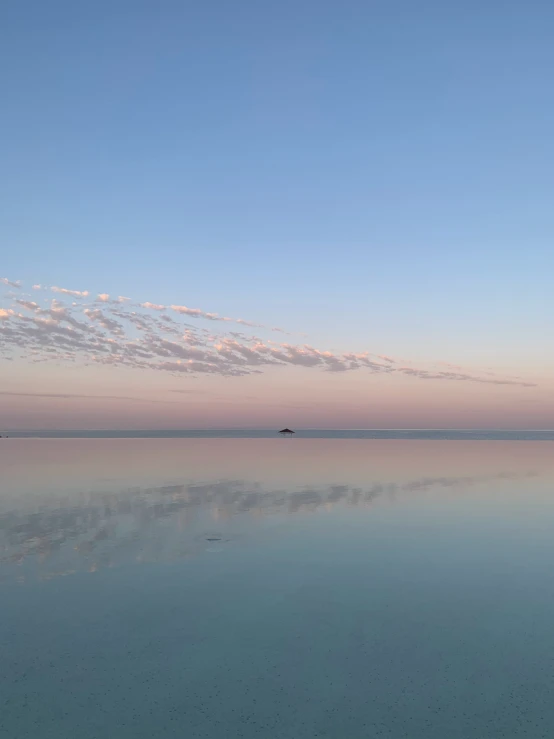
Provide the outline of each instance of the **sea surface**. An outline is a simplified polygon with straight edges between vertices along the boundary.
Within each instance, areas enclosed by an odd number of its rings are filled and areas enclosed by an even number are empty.
[[[490,432],[489,437],[418,436],[372,436],[375,432],[301,433],[285,440],[259,432],[202,438],[200,433],[132,438],[124,432],[92,438],[0,438],[0,735],[1,739],[314,739],[552,739],[554,732],[554,449],[553,432]]]
[[[396,439],[445,440],[554,440],[554,430],[472,429],[347,429],[338,430],[294,429],[294,438],[315,439]],[[9,432],[8,436],[16,438],[230,438],[276,438],[280,433],[275,429],[202,429],[200,430],[63,430],[23,431]]]

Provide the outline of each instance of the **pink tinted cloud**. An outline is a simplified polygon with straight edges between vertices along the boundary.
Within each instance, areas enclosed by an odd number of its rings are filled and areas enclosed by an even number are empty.
[[[215,374],[227,377],[258,374],[270,368],[292,366],[332,373],[361,371],[390,376],[408,376],[422,380],[478,383],[492,385],[531,387],[536,383],[508,377],[494,377],[480,371],[466,371],[461,368],[429,369],[370,352],[335,352],[304,344],[274,342],[236,332],[216,335],[203,328],[181,323],[165,313],[161,316],[129,310],[125,302],[112,301],[106,292],[97,297],[104,306],[77,303],[68,308],[54,299],[50,308],[41,308],[34,300],[15,300],[14,306],[19,305],[26,313],[3,308],[0,314],[0,352],[4,358],[11,358],[16,354],[34,361],[77,361],[183,374]],[[226,324],[232,322],[248,326],[257,324],[182,305],[170,305],[171,309],[180,317],[199,318]],[[87,297],[89,292],[52,287],[53,292],[80,297]],[[143,310],[164,311],[165,306],[149,302],[141,303]]]
[[[3,278],[0,278],[0,283],[4,284],[4,285],[19,289],[21,286],[21,282],[19,281],[12,281],[5,277],[1,277]]]
[[[84,291],[72,290],[55,286],[50,289],[56,293],[69,295],[75,297],[88,297],[90,292],[86,290]]]

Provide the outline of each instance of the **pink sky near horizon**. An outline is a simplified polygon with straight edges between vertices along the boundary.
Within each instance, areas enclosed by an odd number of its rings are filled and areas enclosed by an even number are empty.
[[[9,362],[0,367],[0,426],[7,431],[42,429],[120,429],[271,428],[286,426],[307,428],[552,428],[554,413],[552,386],[546,378],[535,387],[486,384],[356,372],[330,373],[299,367],[272,368],[261,374],[242,377],[178,376],[127,368],[31,365]]]
[[[420,341],[414,356],[405,349],[411,345],[405,336],[397,337],[384,354],[366,338],[349,342],[340,337],[317,347],[293,325],[283,329],[178,304],[136,303],[127,298],[57,287],[31,286],[4,279],[0,281],[0,430],[251,428],[547,428],[554,428],[554,381],[548,371],[552,358],[539,362],[536,354],[522,353],[515,362],[505,342],[493,343],[487,352],[481,344],[445,347],[442,356]]]

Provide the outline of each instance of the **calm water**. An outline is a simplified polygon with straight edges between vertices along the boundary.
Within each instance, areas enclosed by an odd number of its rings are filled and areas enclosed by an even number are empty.
[[[0,439],[0,737],[15,739],[151,739],[163,738],[359,739],[508,739],[554,737],[554,445],[548,441],[517,440],[464,441],[379,439],[142,438]]]
[[[386,439],[445,440],[554,440],[554,430],[520,430],[504,429],[496,430],[470,429],[466,430],[454,429],[357,429],[343,430],[295,429],[295,438],[315,439]],[[259,430],[237,429],[208,429],[206,430],[139,430],[59,431],[28,431],[10,432],[8,436],[18,438],[253,438],[277,438],[278,432],[274,429]]]

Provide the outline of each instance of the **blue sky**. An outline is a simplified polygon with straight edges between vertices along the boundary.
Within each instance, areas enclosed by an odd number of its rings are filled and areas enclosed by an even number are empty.
[[[546,346],[551,329],[554,216],[554,102],[550,75],[554,65],[554,6],[547,2],[241,2],[58,2],[14,2],[0,9],[2,200],[0,273],[14,280],[132,296],[138,300],[182,304],[302,332],[321,349],[364,351],[369,343],[385,353],[468,362],[498,362],[505,369],[539,369],[554,358]]]

